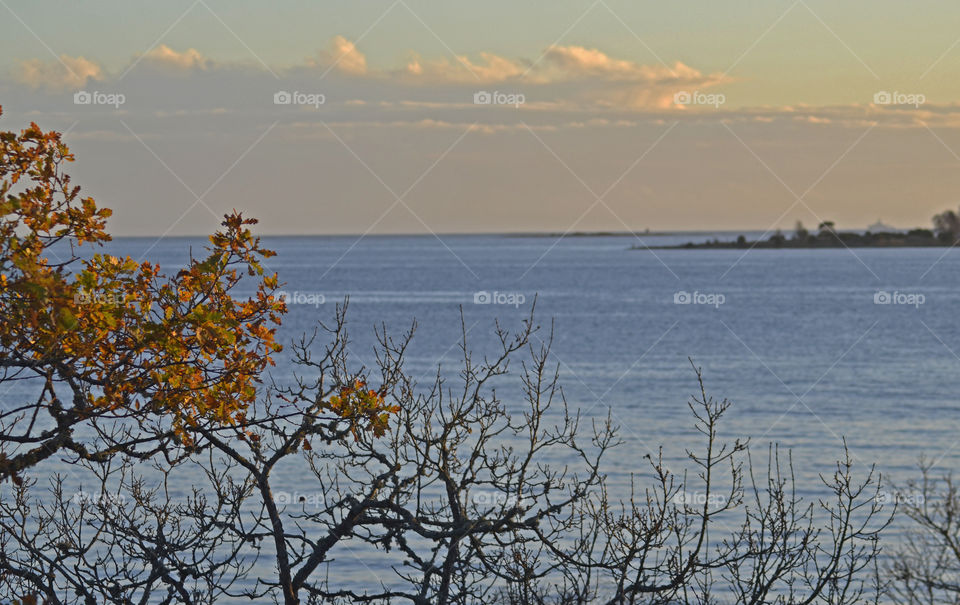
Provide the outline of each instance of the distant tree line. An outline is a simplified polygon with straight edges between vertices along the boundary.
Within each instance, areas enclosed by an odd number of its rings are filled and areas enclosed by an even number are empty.
[[[960,238],[960,214],[950,209],[932,216],[933,229],[929,230],[920,228],[911,230],[906,235],[920,237],[936,237],[942,241],[953,242]],[[837,235],[834,221],[822,221],[818,227],[819,236]],[[801,221],[797,221],[794,232],[794,239],[802,241],[807,240],[810,236],[810,232],[806,229]]]

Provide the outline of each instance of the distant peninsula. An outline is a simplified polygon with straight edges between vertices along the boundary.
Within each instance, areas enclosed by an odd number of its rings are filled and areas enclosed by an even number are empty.
[[[749,240],[742,234],[732,241],[713,239],[705,242],[655,246],[633,245],[631,249],[804,249],[831,248],[882,248],[905,247],[949,247],[957,244],[960,236],[960,220],[952,210],[934,217],[934,229],[919,228],[901,231],[887,226],[878,221],[871,229],[880,227],[884,230],[860,232],[836,230],[833,222],[825,221],[819,225],[817,232],[809,232],[799,221],[794,232],[789,238],[778,230],[765,239]]]

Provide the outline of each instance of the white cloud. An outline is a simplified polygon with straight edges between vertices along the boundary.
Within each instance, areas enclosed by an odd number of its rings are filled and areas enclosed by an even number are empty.
[[[343,73],[353,75],[363,75],[367,73],[367,67],[366,56],[356,48],[355,43],[338,34],[331,40],[326,49],[319,53],[319,60],[309,60],[308,65],[318,65],[322,67],[335,69]]]
[[[205,69],[209,66],[210,62],[196,49],[190,48],[183,52],[179,52],[163,44],[162,44],[148,51],[143,58],[147,62],[157,65],[178,70]]]
[[[578,46],[550,46],[537,61],[508,59],[492,53],[480,53],[481,61],[473,62],[470,58],[462,56],[425,61],[415,54],[401,73],[407,83],[479,86],[501,84],[505,86],[546,89],[565,84],[582,84],[579,88],[556,89],[564,98],[555,97],[555,102],[636,110],[677,108],[673,102],[674,94],[683,91],[703,90],[723,83],[724,79],[720,74],[706,74],[679,61],[673,65],[649,65],[612,57],[597,49]]]
[[[22,62],[16,74],[17,80],[35,89],[45,89],[52,92],[57,92],[84,87],[89,79],[99,80],[103,78],[103,72],[98,64],[83,57],[71,57],[65,54],[60,56],[58,61],[45,62],[39,59],[33,59]]]
[[[536,60],[507,58],[485,51],[474,57],[422,58],[413,54],[395,68],[371,66],[353,41],[338,35],[313,59],[303,64],[276,69],[282,81],[256,63],[226,63],[212,61],[196,48],[177,50],[161,44],[138,58],[146,66],[156,67],[143,77],[114,80],[120,70],[107,75],[98,64],[83,57],[62,56],[59,61],[27,60],[20,65],[15,85],[8,87],[4,98],[25,107],[60,109],[62,91],[82,89],[95,79],[101,87],[113,87],[135,100],[126,110],[160,116],[230,115],[240,118],[293,109],[273,106],[272,96],[278,89],[320,92],[328,101],[318,114],[323,120],[378,124],[405,124],[420,128],[437,128],[476,122],[495,132],[508,130],[491,122],[514,126],[534,122],[559,128],[597,128],[603,119],[610,123],[671,121],[704,122],[723,120],[763,123],[802,123],[817,127],[862,128],[872,124],[885,128],[960,128],[960,104],[876,105],[867,98],[860,104],[822,106],[789,105],[752,107],[734,97],[724,104],[679,106],[673,102],[677,92],[714,91],[729,81],[720,74],[707,73],[681,62],[648,64],[608,54],[601,49],[573,45],[548,47]],[[526,101],[518,106],[483,106],[474,104],[474,94],[481,90],[523,94]],[[331,73],[320,82],[318,68]],[[317,109],[297,108],[306,113]]]
[[[591,86],[586,88],[583,96],[599,106],[636,110],[667,109],[682,109],[674,104],[674,98],[677,93],[699,91],[725,83],[722,74],[706,74],[681,62],[676,62],[672,67],[667,65],[648,65],[626,60],[613,58],[597,49],[578,46],[553,46],[548,48],[535,76],[542,82],[590,82]]]
[[[481,52],[482,62],[473,63],[467,56],[457,56],[454,60],[442,59],[427,61],[422,60],[419,55],[413,54],[405,69],[406,74],[425,82],[440,83],[490,83],[501,82],[521,77],[528,68],[523,64],[491,53]]]
[[[648,80],[653,79],[657,76],[658,69],[640,65],[630,61],[615,59],[596,49],[590,49],[578,46],[551,46],[546,51],[543,58],[543,64],[549,69],[554,67],[558,77],[601,76],[627,80]]]

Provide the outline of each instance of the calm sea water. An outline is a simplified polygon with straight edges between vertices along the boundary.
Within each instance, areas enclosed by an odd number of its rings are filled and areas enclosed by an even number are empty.
[[[334,303],[350,297],[351,349],[360,361],[372,364],[373,326],[381,323],[398,333],[416,319],[419,325],[408,362],[411,373],[428,375],[439,363],[452,372],[457,368],[461,312],[476,352],[491,351],[494,321],[514,328],[529,314],[534,297],[544,339],[552,321],[555,337],[553,352],[569,402],[589,417],[603,418],[609,411],[620,426],[625,444],[607,461],[614,485],[626,495],[626,475],[643,469],[642,456],[663,445],[669,466],[678,472],[686,466],[684,448],[697,443],[686,401],[697,388],[688,357],[702,367],[709,394],[734,402],[722,430],[727,437],[750,437],[763,454],[770,441],[792,450],[802,494],[817,495],[817,474],[831,471],[845,438],[861,468],[875,463],[886,479],[901,484],[914,476],[918,456],[926,455],[945,471],[960,466],[956,379],[960,365],[960,252],[941,249],[782,250],[628,250],[638,241],[629,237],[530,237],[490,236],[265,237],[266,245],[279,253],[267,266],[280,274],[284,290],[315,304],[291,304],[280,335],[286,341],[332,316]],[[201,239],[172,238],[163,240],[119,239],[108,246],[110,253],[152,258],[171,270],[204,245]],[[644,237],[647,245],[703,240],[713,234]],[[303,486],[302,477],[287,477],[292,487]],[[355,574],[375,573],[355,565]]]
[[[758,442],[777,441],[793,449],[799,466],[814,469],[839,454],[844,436],[858,460],[877,463],[890,477],[907,478],[920,454],[938,459],[946,469],[960,462],[955,377],[960,366],[960,251],[942,249],[842,250],[629,250],[640,242],[631,237],[595,237],[426,236],[420,237],[333,237],[267,238],[266,244],[279,252],[268,266],[279,273],[286,292],[323,295],[325,305],[292,304],[282,332],[292,338],[333,313],[333,304],[349,296],[353,351],[362,359],[370,353],[375,323],[399,332],[416,319],[419,325],[410,361],[412,370],[430,372],[438,363],[456,369],[461,311],[474,349],[489,352],[494,321],[517,327],[536,297],[536,317],[546,333],[553,322],[555,341],[553,352],[569,401],[586,412],[604,415],[609,408],[621,425],[630,454],[684,441],[691,428],[686,402],[697,386],[687,357],[703,368],[709,393],[735,402],[725,426],[729,434],[749,436]],[[184,253],[183,241],[161,241],[151,255],[175,263]],[[645,236],[646,245],[684,242],[709,236]],[[134,255],[145,240],[123,240],[115,245]]]

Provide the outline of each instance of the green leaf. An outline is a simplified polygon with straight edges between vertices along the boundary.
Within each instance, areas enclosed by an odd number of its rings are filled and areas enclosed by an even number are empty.
[[[61,308],[59,314],[58,321],[61,327],[65,329],[72,330],[76,328],[78,323],[73,313],[68,308]]]

